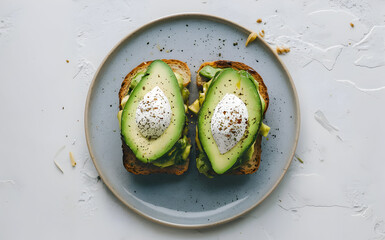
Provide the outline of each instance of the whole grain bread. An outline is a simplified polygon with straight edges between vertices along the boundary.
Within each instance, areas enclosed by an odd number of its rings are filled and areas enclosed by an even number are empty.
[[[243,63],[231,61],[220,60],[218,61],[210,62],[206,62],[201,65],[198,71],[196,79],[196,83],[199,89],[201,89],[204,83],[210,79],[200,76],[199,72],[202,68],[206,66],[210,66],[216,68],[232,68],[236,70],[244,70],[250,73],[259,84],[259,91],[261,96],[265,101],[266,107],[264,113],[264,116],[269,105],[269,98],[266,85],[265,85],[261,76],[253,69],[247,65]],[[259,167],[261,159],[261,146],[262,136],[258,134],[256,141],[254,145],[254,152],[250,160],[241,165],[240,167],[230,171],[226,174],[236,175],[251,174],[257,171]]]
[[[127,171],[137,175],[145,175],[159,173],[171,174],[180,175],[187,171],[189,163],[189,158],[183,164],[177,165],[173,165],[168,167],[162,168],[148,163],[144,163],[136,158],[132,151],[126,144],[122,137],[123,163],[123,164]],[[119,93],[119,102],[120,110],[122,110],[120,104],[122,100],[128,93],[130,84],[134,76],[139,72],[146,70],[152,61],[144,62],[140,64],[128,73],[122,83]],[[187,64],[181,61],[172,59],[161,59],[170,66],[173,71],[179,74],[183,77],[184,81],[183,85],[186,87],[191,81],[191,74]]]

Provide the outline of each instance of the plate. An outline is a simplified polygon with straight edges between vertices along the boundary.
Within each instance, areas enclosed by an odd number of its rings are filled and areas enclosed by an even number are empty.
[[[299,106],[295,87],[287,70],[274,51],[262,39],[258,39],[245,48],[245,42],[251,31],[230,21],[213,16],[198,14],[183,14],[166,17],[152,22],[141,27],[126,37],[116,45],[104,60],[96,73],[89,90],[85,110],[85,130],[89,151],[96,168],[104,182],[116,197],[135,212],[153,221],[171,226],[187,228],[195,228],[211,226],[230,221],[251,210],[263,201],[278,185],[288,168],[294,155],[299,133]],[[190,154],[190,164],[188,172],[181,176],[162,175],[136,176],[127,172],[123,166],[120,133],[117,117],[119,103],[118,94],[123,79],[128,72],[142,62],[156,59],[178,59],[187,63],[192,73],[190,103],[197,99],[197,90],[195,84],[196,71],[203,62],[222,59],[242,62],[254,68],[263,78],[270,96],[270,104],[264,122],[271,127],[268,139],[264,138],[262,144],[262,159],[260,167],[255,174],[238,176],[221,176],[211,179],[199,174],[195,166],[195,151]],[[195,126],[190,124],[190,137],[194,140]]]

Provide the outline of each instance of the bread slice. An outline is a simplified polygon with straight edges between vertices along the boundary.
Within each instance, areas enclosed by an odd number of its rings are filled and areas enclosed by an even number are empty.
[[[265,110],[263,114],[265,115],[267,109],[269,104],[269,98],[266,85],[265,85],[261,76],[253,69],[247,65],[243,63],[231,61],[220,60],[218,61],[210,62],[206,62],[201,65],[198,72],[196,79],[196,84],[200,90],[203,86],[203,85],[208,79],[200,75],[199,72],[202,68],[206,66],[210,66],[216,68],[232,68],[238,71],[240,70],[244,70],[250,73],[259,84],[259,92],[262,98],[265,100],[266,106]],[[227,174],[237,175],[250,174],[256,172],[259,167],[261,159],[261,146],[262,136],[258,134],[256,141],[254,145],[254,152],[252,158],[248,161],[243,164],[238,168],[229,171]]]
[[[180,175],[187,171],[189,163],[189,158],[183,164],[179,165],[173,165],[168,167],[162,168],[148,163],[144,163],[136,158],[131,149],[127,146],[122,137],[123,164],[127,171],[137,175],[145,175],[157,173],[162,173]],[[130,84],[134,76],[139,72],[146,70],[152,61],[144,62],[139,65],[128,73],[122,83],[119,93],[119,102],[120,110],[122,110],[120,104],[122,100],[128,93]],[[162,61],[166,63],[170,66],[173,71],[181,75],[185,81],[183,85],[186,87],[191,81],[191,74],[187,64],[181,61],[172,59],[162,59]]]

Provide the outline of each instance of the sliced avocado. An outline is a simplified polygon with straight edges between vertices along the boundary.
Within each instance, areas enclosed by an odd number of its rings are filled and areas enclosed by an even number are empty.
[[[163,168],[171,166],[175,164],[176,155],[178,151],[178,150],[175,144],[174,147],[167,153],[160,158],[150,163],[152,164],[159,167]]]
[[[186,135],[185,135],[180,139],[179,139],[177,143],[175,145],[176,151],[174,152],[175,164],[183,164],[189,155],[191,146],[188,141],[188,139]]]
[[[254,144],[256,143],[252,143],[252,144],[248,150],[247,150],[243,156],[245,161],[249,161],[252,157],[254,152]]]
[[[179,86],[179,87],[182,91],[183,88],[183,85],[184,81],[182,76],[178,73],[174,72],[175,75],[177,79]]]
[[[208,90],[212,81],[211,79],[209,82],[203,84],[203,93],[206,93]]]
[[[129,95],[127,95],[124,97],[123,98],[121,102],[121,105],[122,109],[123,109],[129,97]]]
[[[182,95],[184,103],[188,103],[189,96],[190,94],[189,90],[185,87],[182,89]]]
[[[235,169],[241,166],[252,158],[254,151],[254,147],[255,141],[250,147],[249,149],[245,151],[241,157],[239,157],[236,163],[231,169]]]
[[[222,70],[223,69],[217,68],[212,67],[208,65],[204,67],[199,71],[199,74],[209,79],[212,79],[218,72]]]
[[[195,140],[198,148],[201,153],[203,150],[200,143],[198,133],[198,129],[196,125],[196,131]]]
[[[223,174],[235,164],[238,158],[244,154],[254,142],[261,124],[262,116],[262,107],[257,88],[256,87],[253,81],[231,68],[227,68],[222,71],[211,84],[211,85],[206,94],[205,100],[200,110],[198,118],[198,129],[199,139],[203,149],[205,151],[214,171],[218,174]],[[211,132],[211,119],[216,107],[225,95],[226,94],[233,94],[240,99],[241,99],[246,106],[248,113],[248,123],[244,135],[241,139],[235,146],[225,153],[221,154]]]
[[[182,159],[185,160],[187,159],[190,153],[191,147],[191,145],[187,145],[182,154]]]
[[[254,78],[249,72],[242,70],[240,70],[239,73],[245,77],[246,77],[253,81],[256,86],[261,101],[263,112],[265,109],[265,101],[262,97],[259,91],[259,85],[258,81],[254,79]]]
[[[176,164],[180,164],[182,163],[186,160],[189,155],[191,146],[188,142],[188,140],[186,136],[184,136],[180,139],[179,139],[172,149],[160,158],[152,162],[151,163],[156,166],[164,168]]]
[[[210,79],[216,78],[216,77],[220,72],[223,69],[218,68],[214,68],[210,66],[204,66],[199,73],[203,76],[204,76]],[[259,94],[259,84],[257,80],[255,80],[253,76],[248,72],[244,70],[240,70],[239,73],[249,78],[253,81],[257,88]],[[206,93],[209,87],[212,80],[208,81],[210,82],[204,83],[203,88],[203,93]],[[265,109],[265,100],[261,97],[260,93],[259,95],[262,103],[263,112]]]
[[[117,115],[117,116],[119,123],[119,127],[121,130],[121,119],[123,110],[120,110]]]
[[[267,137],[268,134],[270,130],[270,127],[269,126],[264,124],[263,122],[260,128],[259,132],[262,136]]]
[[[138,72],[134,77],[132,80],[129,88],[132,90],[134,89],[141,80],[145,74],[147,72],[143,71],[142,72]]]
[[[209,173],[212,168],[208,159],[207,160],[207,156],[204,152],[200,152],[197,158],[196,159],[196,166],[199,172],[203,174],[207,177],[209,178],[213,178],[213,176]]]
[[[199,104],[201,107],[205,99],[205,93],[199,93],[199,98],[198,96]]]
[[[180,74],[176,72],[174,72],[175,75],[178,81],[179,85],[182,90],[183,87],[187,87],[191,81],[191,79],[184,77]]]
[[[182,136],[187,136],[188,134],[188,118],[186,118],[186,122],[182,133],[184,135]]]
[[[175,164],[175,158],[169,158],[167,161],[163,162],[161,162],[153,161],[152,164],[158,167],[164,168],[167,167],[171,166]]]
[[[161,157],[171,149],[181,136],[184,128],[185,120],[184,103],[177,79],[169,66],[164,62],[160,60],[156,60],[151,63],[146,72],[141,80],[133,90],[123,110],[121,123],[122,131],[121,131],[125,142],[130,148],[138,159],[146,163],[151,162]],[[172,111],[172,115],[170,123],[167,129],[163,132],[161,136],[155,139],[148,139],[141,134],[136,123],[136,112],[139,103],[149,91],[153,90],[157,86],[160,88],[169,101]]]
[[[200,109],[199,105],[199,101],[198,99],[193,102],[195,103],[193,103],[188,107],[190,111],[191,111],[195,114],[197,114],[199,111],[199,107]]]

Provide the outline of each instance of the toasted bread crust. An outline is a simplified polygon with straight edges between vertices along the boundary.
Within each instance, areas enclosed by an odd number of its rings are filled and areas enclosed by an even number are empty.
[[[189,163],[189,158],[183,164],[179,165],[174,165],[167,167],[163,168],[159,167],[149,164],[144,163],[137,159],[131,150],[126,144],[122,137],[123,164],[127,171],[137,175],[145,175],[159,173],[171,174],[180,175],[187,171]],[[128,93],[130,84],[133,78],[137,73],[147,69],[147,67],[153,62],[151,61],[147,62],[144,62],[140,64],[130,72],[127,74],[121,85],[121,88],[119,92],[119,107],[122,111],[120,104],[122,100]],[[186,86],[190,83],[191,79],[191,74],[187,64],[178,60],[170,59],[161,59],[170,66],[173,71],[183,76],[183,78],[189,80],[184,82],[184,86]]]
[[[206,62],[201,65],[198,72],[196,79],[196,84],[200,90],[205,82],[206,82],[204,77],[200,76],[199,72],[202,68],[206,66],[210,66],[216,68],[232,68],[236,70],[244,70],[250,73],[259,84],[259,90],[261,97],[265,100],[266,106],[264,113],[265,114],[269,104],[269,98],[266,85],[264,83],[262,78],[255,70],[243,63],[223,60],[211,62]],[[252,158],[248,161],[239,167],[226,173],[227,174],[236,175],[240,175],[251,174],[257,171],[259,167],[261,159],[261,146],[262,136],[258,134],[256,141],[254,145],[254,152]]]

